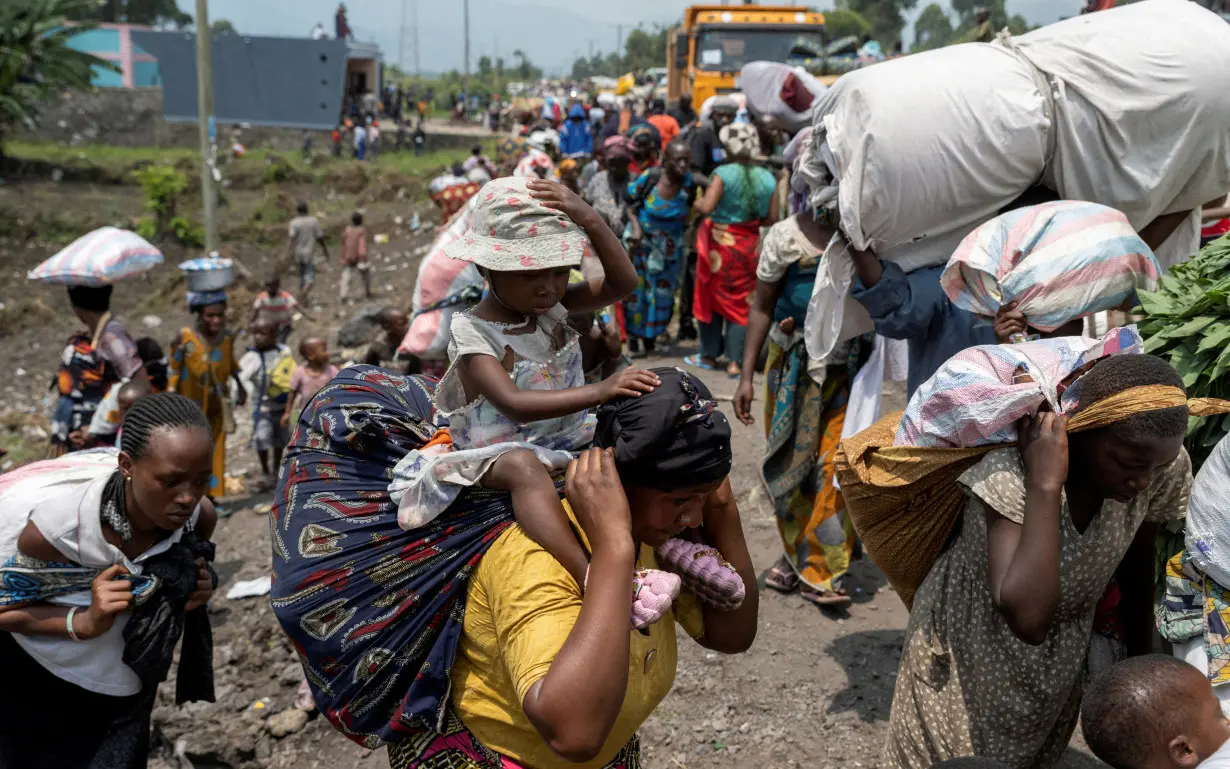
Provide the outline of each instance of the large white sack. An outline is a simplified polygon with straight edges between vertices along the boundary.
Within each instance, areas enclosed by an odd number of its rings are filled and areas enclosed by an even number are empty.
[[[1087,200],[1121,210],[1138,230],[1162,214],[1194,209],[1230,190],[1230,24],[1190,0],[1149,0],[1106,11],[1074,17],[1013,39],[1014,48],[1055,83],[1054,156],[1046,173],[1046,184],[1066,199]]]
[[[758,115],[772,116],[783,129],[792,134],[811,124],[816,106],[827,87],[805,70],[777,62],[757,61],[745,65],[740,72],[740,86],[747,99],[747,107]]]
[[[1230,584],[1230,436],[1226,436],[1218,443],[1195,477],[1188,511],[1186,529],[1186,552],[1196,567],[1224,587]]]
[[[836,172],[837,202],[843,230],[854,248],[883,251],[963,228],[962,236],[977,224],[990,218],[1043,176],[1048,150],[1049,108],[1030,66],[1010,50],[991,44],[963,44],[892,60],[846,74],[827,90],[817,106],[814,143],[827,143]],[[825,190],[813,188],[812,203],[818,204],[828,197]],[[947,253],[931,263],[944,263]]]

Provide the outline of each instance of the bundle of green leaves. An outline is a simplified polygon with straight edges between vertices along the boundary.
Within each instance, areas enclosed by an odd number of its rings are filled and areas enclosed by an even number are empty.
[[[1138,326],[1145,341],[1144,351],[1168,360],[1181,376],[1190,398],[1203,397],[1230,399],[1230,235],[1208,244],[1192,259],[1171,269],[1161,277],[1157,292],[1140,292],[1139,298],[1145,318]],[[1230,415],[1190,419],[1186,444],[1195,469],[1201,466],[1219,440],[1230,431]]]

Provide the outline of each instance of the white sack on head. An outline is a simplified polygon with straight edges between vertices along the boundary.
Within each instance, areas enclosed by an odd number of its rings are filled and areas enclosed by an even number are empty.
[[[1138,230],[1162,214],[1195,209],[1230,189],[1230,34],[1230,24],[1198,4],[1184,0],[1151,0],[1075,17],[1036,30],[1011,41],[1023,57],[1057,83],[1053,157],[1044,180],[1065,199],[1093,201],[1120,210]]]
[[[800,68],[795,68],[778,62],[756,61],[743,66],[740,75],[740,86],[747,99],[747,107],[758,115],[774,117],[783,129],[790,133],[794,133],[811,124],[815,106],[827,88],[813,76]]]

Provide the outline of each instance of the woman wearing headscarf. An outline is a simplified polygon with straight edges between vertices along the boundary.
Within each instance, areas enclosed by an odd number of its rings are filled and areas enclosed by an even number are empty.
[[[119,450],[90,451],[31,465],[6,475],[0,486],[0,659],[6,678],[0,694],[0,765],[10,769],[144,769],[148,761],[151,717],[158,688],[166,678],[182,635],[176,702],[214,700],[211,638],[206,604],[217,582],[212,570],[215,510],[204,497],[210,472],[211,436],[202,411],[182,396],[163,393],[138,399],[125,416]]]
[[[623,235],[628,220],[627,211],[628,196],[627,189],[630,179],[629,169],[632,161],[632,147],[627,138],[622,136],[614,136],[605,141],[602,152],[606,167],[594,174],[584,191],[582,198],[601,215],[611,229],[619,236]]]
[[[802,334],[809,301],[824,250],[836,230],[828,217],[806,209],[772,226],[764,237],[757,268],[757,283],[749,316],[741,380],[734,399],[735,414],[745,424],[752,425],[753,382],[758,354],[767,336],[770,345],[765,370],[764,409],[766,440],[762,471],[773,504],[784,553],[764,578],[767,587],[783,592],[798,590],[802,598],[817,605],[844,606],[851,600],[844,581],[857,539],[840,491],[834,483],[836,453],[842,434],[852,381],[870,352],[871,338],[861,337],[841,344],[825,361],[813,362],[807,353]],[[788,160],[798,160],[788,149]],[[791,145],[796,154],[800,144]]]
[[[1121,581],[1128,655],[1150,654],[1153,630],[1154,544],[1158,523],[1184,517],[1192,484],[1191,463],[1182,445],[1191,413],[1181,377],[1164,360],[1139,353],[1106,356],[1069,385],[1077,400],[1070,414],[1041,412],[1020,422],[1018,445],[990,450],[957,480],[966,500],[956,530],[915,593],[891,710],[888,757],[892,766],[923,769],[950,758],[976,755],[1019,767],[1054,767],[1067,747],[1079,714],[1096,606],[1112,576]],[[1069,418],[1089,426],[1069,433]]]
[[[69,286],[68,293],[74,315],[87,326],[87,331],[76,333],[70,337],[61,357],[60,367],[53,388],[59,396],[52,418],[52,449],[55,456],[82,449],[114,444],[119,417],[115,396],[120,383],[127,381],[148,382],[148,376],[136,346],[123,323],[111,316],[110,309],[112,285],[97,287]]]
[[[430,382],[358,365],[342,372],[305,410],[287,454],[273,513],[274,608],[280,622],[301,652],[318,706],[338,729],[369,749],[388,742],[394,769],[549,769],[641,766],[636,732],[671,688],[676,668],[676,622],[704,647],[725,653],[744,652],[754,640],[758,607],[754,574],[728,478],[732,460],[729,427],[704,384],[678,369],[656,369],[662,385],[640,398],[615,400],[599,409],[595,448],[585,451],[568,469],[564,488],[579,541],[591,556],[585,589],[513,522],[508,498],[479,492],[463,497],[436,527],[404,531],[388,498],[388,471],[408,450],[441,440],[432,421]],[[654,547],[688,531],[704,553],[718,551],[747,592],[740,606],[718,609],[685,590],[662,619],[643,632],[629,629],[628,571],[657,564]]]
[[[632,146],[633,161],[630,166],[630,171],[635,178],[645,171],[659,165],[659,153],[662,149],[660,136],[656,128],[646,123],[634,126],[628,131],[628,138]]]
[[[700,325],[701,351],[685,359],[688,364],[713,370],[723,353],[727,360],[727,374],[733,378],[740,375],[748,316],[749,298],[755,286],[757,257],[761,226],[770,226],[777,218],[775,195],[776,179],[769,170],[753,164],[753,157],[759,145],[759,137],[753,125],[746,123],[732,123],[720,129],[720,137],[727,154],[727,161],[715,170],[706,193],[696,204],[696,210],[709,218],[699,226],[697,243],[698,263],[692,313]]]
[[[664,164],[659,169],[646,171],[628,186],[628,194],[633,215],[630,219],[627,247],[639,280],[637,287],[623,302],[623,314],[631,358],[644,357],[653,353],[656,339],[667,332],[680,282],[684,232],[687,227],[697,186],[690,169],[690,148],[680,140],[668,146]]]
[[[227,294],[223,291],[207,292],[187,292],[188,307],[195,317],[194,326],[182,328],[173,344],[168,390],[185,396],[197,404],[205,414],[210,426],[213,443],[212,475],[207,492],[211,499],[225,494],[226,435],[235,428],[229,392],[229,379],[237,385],[236,405],[244,406],[247,396],[246,389],[239,377],[239,368],[234,353],[234,335],[226,329]]]

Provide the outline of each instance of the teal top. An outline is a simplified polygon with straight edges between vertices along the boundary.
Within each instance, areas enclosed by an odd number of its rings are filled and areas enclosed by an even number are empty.
[[[759,166],[728,163],[717,168],[713,173],[723,181],[723,191],[720,201],[710,217],[715,223],[730,224],[761,220],[767,217],[777,182],[776,177],[768,170]]]

